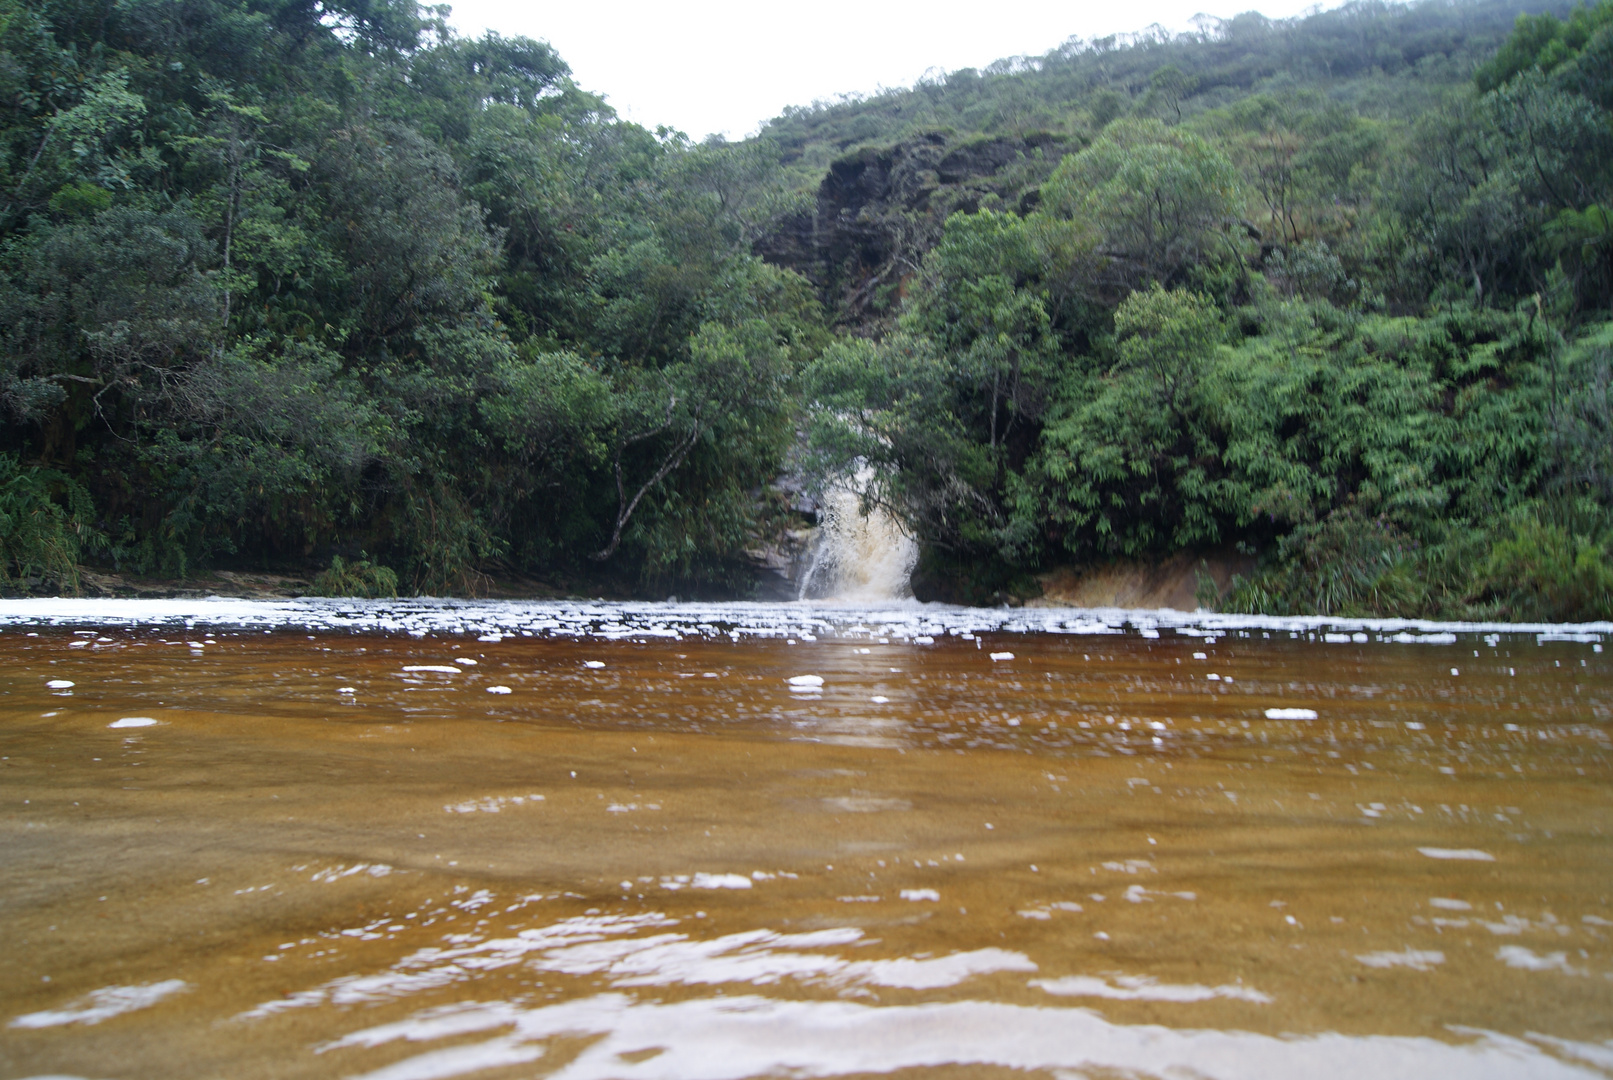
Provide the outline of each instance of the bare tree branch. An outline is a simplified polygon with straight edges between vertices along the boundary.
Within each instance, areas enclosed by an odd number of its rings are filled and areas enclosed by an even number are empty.
[[[643,497],[672,471],[680,466],[703,432],[700,413],[696,413],[689,431],[677,440],[655,473],[639,488],[629,502],[623,476],[622,456],[628,446],[655,436],[670,428],[677,399],[675,394],[669,396],[665,421],[655,429],[628,438],[619,446],[614,464],[614,470],[618,495],[618,510],[610,542],[602,549],[589,556],[592,561],[602,562],[610,558],[618,548],[625,528]]]

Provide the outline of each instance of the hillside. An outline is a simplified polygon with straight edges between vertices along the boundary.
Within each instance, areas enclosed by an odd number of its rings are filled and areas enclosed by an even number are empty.
[[[757,143],[780,163],[783,183],[796,203],[757,244],[757,252],[814,280],[834,317],[847,326],[882,327],[894,310],[892,287],[935,245],[947,214],[986,205],[1026,211],[1056,164],[1119,116],[1144,116],[1225,133],[1229,124],[1251,131],[1333,123],[1345,115],[1390,130],[1405,127],[1463,86],[1509,35],[1520,9],[1516,3],[1481,2],[1461,5],[1356,3],[1307,17],[1273,22],[1252,12],[1229,20],[1201,19],[1193,32],[1172,35],[1156,27],[1123,38],[1075,39],[1045,56],[1005,59],[982,70],[963,69],[914,87],[792,110],[765,125]],[[1565,16],[1568,3],[1529,8]],[[1335,146],[1329,152],[1360,153],[1362,148]],[[1346,172],[1355,162],[1338,161],[1334,172]]]
[[[895,513],[922,543],[919,595],[979,602],[1027,598],[1038,572],[1125,557],[1251,567],[1204,602],[1252,610],[1574,618],[1613,612],[1613,358],[1613,84],[1613,2],[1525,14],[1502,3],[1355,4],[1292,21],[1205,21],[1193,32],[1085,42],[871,97],[792,109],[749,141],[700,143],[620,121],[542,41],[455,37],[438,11],[403,0],[307,5],[297,0],[0,0],[0,588],[46,592],[79,588],[81,566],[149,578],[210,572],[288,574],[332,593],[473,592],[520,580],[537,590],[743,596],[756,586],[755,548],[803,523],[796,493],[872,474],[863,496]]]
[[[847,334],[806,371],[816,469],[875,468],[867,498],[899,513],[926,542],[920,595],[981,602],[1034,595],[1033,570],[1203,554],[1208,565],[1257,556],[1257,570],[1200,599],[1247,610],[1420,614],[1609,612],[1613,567],[1607,560],[1610,238],[1608,217],[1611,5],[1522,16],[1502,5],[1356,5],[1280,24],[1246,16],[1183,35],[1097,41],[871,98],[793,111],[764,130],[789,178],[827,174],[755,249],[815,282],[832,323]]]

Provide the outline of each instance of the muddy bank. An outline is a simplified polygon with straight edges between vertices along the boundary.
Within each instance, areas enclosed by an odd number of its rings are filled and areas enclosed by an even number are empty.
[[[1124,560],[1080,567],[1061,567],[1037,576],[1043,595],[1025,602],[1028,607],[1081,607],[1164,608],[1191,611],[1204,607],[1215,608],[1230,590],[1234,576],[1251,574],[1256,559],[1230,552],[1206,553],[1181,552],[1159,562]]]

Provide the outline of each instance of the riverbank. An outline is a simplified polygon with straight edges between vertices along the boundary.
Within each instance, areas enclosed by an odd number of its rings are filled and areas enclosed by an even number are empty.
[[[1188,613],[1224,611],[1239,584],[1257,575],[1260,558],[1225,549],[1205,552],[1182,551],[1161,559],[1120,559],[1056,567],[1015,580],[1013,588],[989,589],[960,570],[950,579],[916,574],[910,590],[897,574],[871,575],[866,564],[882,565],[880,552],[864,553],[837,574],[834,594],[806,593],[813,601],[859,605],[898,604],[916,595],[918,602],[985,609],[1014,608],[1165,610]],[[702,603],[789,602],[802,595],[801,578],[817,569],[804,531],[784,556],[776,548],[752,553],[755,562],[733,574],[734,587],[690,590],[677,585],[654,590],[627,576],[598,575],[541,579],[496,568],[472,576],[473,588],[438,594],[470,601],[489,600],[651,603],[683,599]],[[141,575],[106,569],[78,568],[78,592],[67,592],[39,581],[0,583],[0,598],[195,599],[291,600],[321,596],[318,566],[262,570],[211,569],[182,578]],[[1509,612],[1500,606],[1460,606],[1381,613],[1354,611],[1380,622],[1401,616],[1474,624],[1552,624],[1587,621],[1582,619],[1541,617],[1542,612]]]
[[[1215,601],[1229,593],[1235,575],[1250,573],[1255,561],[1252,557],[1183,552],[1159,561],[1119,560],[1090,565],[1056,567],[1029,580],[1039,594],[1007,597],[1007,606],[1170,609],[1189,612],[1204,608],[1214,609]],[[78,597],[93,599],[188,599],[218,597],[257,600],[289,600],[320,595],[315,584],[320,569],[269,571],[213,569],[178,579],[80,567]],[[466,598],[521,600],[666,600],[605,578],[560,583],[507,573],[478,575],[478,587]],[[714,595],[701,598],[714,601],[787,600],[798,596],[802,561],[796,551],[788,562],[767,561],[757,568],[755,587],[750,595]],[[26,588],[14,583],[0,597],[45,598],[74,595],[54,588]],[[969,605],[988,607],[1005,606],[998,602]],[[867,587],[856,598],[866,599]]]
[[[197,599],[213,597],[254,600],[289,600],[317,596],[315,581],[320,570],[261,571],[213,569],[180,578],[136,574],[110,570],[79,567],[79,591],[75,594],[34,582],[11,582],[0,593],[0,597],[18,599],[78,598],[91,599]],[[589,582],[592,587],[570,589],[523,575],[499,575],[483,574],[474,598],[520,600],[606,599],[623,600],[635,598],[617,584],[603,581]]]

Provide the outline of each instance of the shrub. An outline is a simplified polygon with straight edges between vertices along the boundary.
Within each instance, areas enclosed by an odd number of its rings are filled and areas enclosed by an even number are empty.
[[[79,592],[78,559],[83,548],[99,539],[92,526],[93,504],[85,489],[55,470],[33,467],[24,469],[15,455],[0,454],[0,585],[18,584],[26,588],[52,589],[75,595]]]
[[[333,556],[330,567],[316,576],[312,584],[311,593],[316,596],[371,598],[391,598],[397,596],[398,577],[393,570],[372,562],[362,555],[358,561],[349,563],[338,555]]]
[[[1236,578],[1224,609],[1243,613],[1414,616],[1425,614],[1429,605],[1429,584],[1419,549],[1406,535],[1381,516],[1369,516],[1352,503],[1335,510],[1319,523],[1301,526],[1278,544],[1273,562],[1250,579]]]
[[[1511,536],[1494,544],[1480,580],[1480,595],[1500,602],[1508,618],[1554,621],[1588,621],[1613,617],[1613,561],[1604,544],[1571,533],[1567,528],[1530,519],[1514,524]]]

